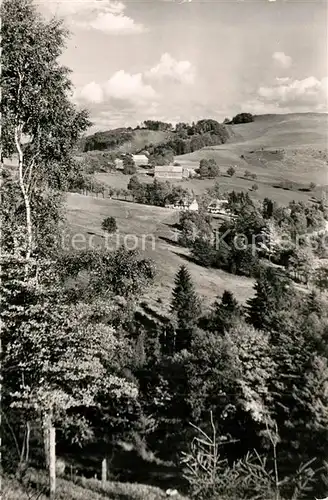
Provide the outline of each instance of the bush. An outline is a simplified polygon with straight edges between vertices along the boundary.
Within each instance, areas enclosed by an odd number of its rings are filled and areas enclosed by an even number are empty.
[[[236,171],[236,169],[232,166],[230,166],[227,170],[227,175],[229,175],[231,177],[235,175]]]
[[[258,186],[256,183],[254,183],[251,188],[253,192],[254,191],[257,191],[259,187]]]
[[[125,156],[123,159],[123,173],[126,175],[132,175],[136,173],[136,168],[135,163],[131,155],[125,155]]]
[[[293,182],[286,180],[282,181],[281,181],[278,186],[279,187],[285,190],[292,190],[294,186]]]
[[[109,233],[112,233],[116,231],[117,229],[117,225],[116,221],[114,217],[107,217],[102,221],[102,225],[101,226],[103,230]]]
[[[237,114],[232,120],[232,124],[237,124],[253,122],[254,120],[253,115],[249,113],[239,113],[241,114]]]
[[[199,174],[201,178],[214,178],[219,176],[220,174],[220,169],[215,159],[201,159],[200,162],[199,170]]]

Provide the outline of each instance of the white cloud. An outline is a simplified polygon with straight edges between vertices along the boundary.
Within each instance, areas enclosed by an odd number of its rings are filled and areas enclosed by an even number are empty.
[[[285,52],[274,52],[272,55],[273,60],[281,67],[286,69],[290,67],[292,63],[292,58],[284,53]]]
[[[323,112],[328,112],[328,76],[320,80],[313,76],[311,76],[301,80],[286,78],[281,79],[277,78],[274,84],[270,86],[262,86],[258,89],[256,99],[247,102],[244,107],[249,111],[252,107],[254,113],[285,112],[308,112],[312,111]]]
[[[191,109],[193,113],[199,114],[198,119],[206,115],[203,105],[200,111],[192,100],[193,87],[189,88],[189,93],[185,92],[185,85],[191,84],[194,80],[195,72],[194,68],[189,61],[177,61],[168,54],[164,54],[157,65],[147,71],[136,73],[130,73],[122,69],[112,74],[107,81],[99,82],[91,82],[76,90],[74,97],[76,102],[82,104],[90,109],[91,115],[95,120],[97,126],[108,128],[128,123],[132,126],[147,119],[156,119],[171,120],[183,112],[183,121],[189,121]],[[173,88],[168,84],[173,81],[182,84]]]
[[[170,54],[164,53],[161,57],[159,63],[152,68],[146,72],[146,77],[150,79],[159,80],[170,80],[176,82],[188,84],[193,84],[195,77],[195,69],[191,63],[186,60],[182,61],[178,61],[173,58]]]
[[[79,98],[80,97],[81,99],[91,103],[99,103],[103,102],[104,97],[104,93],[102,87],[98,84],[94,82],[90,82],[90,83],[86,85],[76,94],[75,93],[75,98]]]
[[[125,4],[120,1],[112,0],[67,0],[55,1],[49,0],[45,5],[48,12],[64,17],[74,25],[81,28],[98,30],[108,34],[124,35],[131,34],[137,34],[146,31],[146,28],[141,24],[136,23],[133,19],[124,14],[126,8]]]
[[[109,34],[118,35],[116,34],[123,35],[138,34],[146,31],[146,28],[142,24],[138,24],[131,18],[122,14],[115,14],[111,12],[103,12],[105,13],[100,13],[92,20],[88,22],[87,21],[74,23],[79,26],[88,29],[94,29]]]
[[[149,85],[144,83],[143,78],[141,73],[133,74],[128,73],[123,70],[120,70],[113,75],[106,83],[104,87],[105,92],[108,97],[112,97],[116,99],[131,100],[143,101],[156,98],[156,91]]]
[[[45,0],[43,4],[50,13],[64,17],[78,15],[82,15],[86,13],[93,13],[101,11],[104,12],[104,11],[111,12],[115,14],[119,14],[123,12],[125,8],[125,6],[122,2],[118,1],[106,0],[64,0]]]
[[[136,105],[142,105],[152,101],[158,96],[151,85],[147,84],[143,81],[143,77],[141,73],[133,74],[120,70],[115,73],[109,80],[100,84],[92,82],[77,90],[74,96],[75,100],[96,104],[107,102],[113,100],[126,101]]]

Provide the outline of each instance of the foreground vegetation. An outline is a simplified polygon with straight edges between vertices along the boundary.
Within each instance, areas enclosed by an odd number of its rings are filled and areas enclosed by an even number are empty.
[[[95,479],[76,478],[74,481],[62,478],[59,478],[56,496],[57,500],[102,500],[100,499],[114,500],[118,499],[123,500],[160,500],[168,497],[166,493],[158,488],[144,485],[125,483],[121,483],[109,481],[104,485],[99,481]],[[46,475],[39,471],[30,470],[22,482],[13,477],[5,476],[2,482],[2,496],[3,500],[24,500],[36,498],[40,500],[45,500],[48,496],[49,492]],[[187,500],[187,498],[177,494],[174,498],[177,500]]]
[[[308,294],[292,282],[304,274],[304,260],[293,253],[297,277],[286,273],[281,262],[279,268],[259,260],[253,268],[254,294],[245,304],[240,304],[229,290],[219,294],[209,310],[205,307],[186,265],[180,266],[175,275],[168,316],[151,316],[138,308],[140,298],[155,281],[157,268],[148,256],[122,246],[112,250],[102,247],[75,249],[60,244],[66,225],[64,210],[65,191],[80,173],[74,155],[76,144],[89,124],[87,113],[76,109],[69,99],[71,84],[68,71],[57,63],[68,35],[59,20],[44,21],[37,13],[30,0],[5,0],[2,5],[3,28],[2,109],[4,120],[2,143],[4,157],[19,156],[15,172],[1,164],[2,228],[1,238],[2,406],[3,427],[2,458],[7,498],[42,497],[73,499],[87,498],[157,499],[169,495],[160,489],[128,483],[142,480],[166,484],[165,489],[178,490],[195,499],[300,499],[327,495],[328,409],[328,326],[327,271],[309,286]],[[259,207],[248,196],[231,193],[228,204],[236,217],[230,232],[241,231],[250,238],[269,221],[277,232],[282,229],[294,234],[322,229],[327,207],[296,204],[280,209],[270,200]],[[202,245],[205,257],[214,250],[206,237],[206,228],[212,232],[211,222],[201,212],[194,220],[184,214],[178,230],[188,248]],[[109,217],[102,228],[111,237],[117,222]],[[194,242],[189,240],[193,223],[197,229]],[[91,477],[99,473],[101,463],[101,482]],[[228,258],[237,264],[237,256]]]

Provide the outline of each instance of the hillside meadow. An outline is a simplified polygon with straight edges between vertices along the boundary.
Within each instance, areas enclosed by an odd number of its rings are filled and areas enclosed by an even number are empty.
[[[173,179],[171,184],[178,184],[191,190],[198,196],[217,181],[222,187],[222,192],[234,190],[239,191],[248,191],[254,199],[271,198],[284,206],[293,200],[306,202],[315,197],[320,198],[328,189],[328,145],[326,132],[327,126],[327,114],[307,114],[270,115],[256,116],[254,122],[250,123],[227,126],[231,129],[229,142],[221,145],[204,148],[189,154],[175,157],[175,161],[185,167],[198,168],[200,160],[212,158],[216,160],[221,170],[221,175],[216,179],[193,179],[178,181]],[[126,189],[130,178],[118,172],[96,174],[97,179],[110,187],[118,189]],[[138,175],[141,182],[152,182],[153,178],[139,170]],[[237,172],[233,177],[226,176],[226,170],[232,164]],[[244,175],[246,170],[256,175],[256,180],[245,179]],[[259,188],[252,192],[252,186],[255,182]],[[145,137],[147,131],[139,131]]]
[[[244,303],[253,294],[253,280],[243,277],[235,276],[218,269],[207,269],[189,260],[188,255],[188,250],[175,244],[176,237],[173,225],[178,221],[178,213],[169,209],[109,199],[104,199],[76,194],[69,194],[67,198],[67,208],[70,236],[70,243],[72,235],[84,235],[85,242],[77,246],[78,250],[86,246],[102,246],[106,245],[105,233],[101,230],[101,221],[108,216],[115,217],[118,227],[119,238],[115,235],[108,239],[108,246],[114,249],[120,244],[124,243],[129,248],[137,247],[145,256],[154,260],[157,271],[157,276],[155,285],[145,292],[143,299],[156,308],[166,312],[170,298],[175,275],[181,264],[187,264],[198,291],[204,298],[205,304],[210,304],[216,296],[221,295],[225,289],[230,290],[240,302]]]

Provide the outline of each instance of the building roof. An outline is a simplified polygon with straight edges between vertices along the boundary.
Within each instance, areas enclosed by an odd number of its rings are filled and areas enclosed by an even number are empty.
[[[183,171],[183,167],[181,166],[166,165],[164,166],[155,166],[155,172],[157,173],[164,172],[181,173],[182,175]]]
[[[147,161],[148,161],[148,157],[146,155],[142,154],[138,154],[136,155],[132,155],[134,160]]]
[[[190,205],[195,203],[199,204],[198,203],[196,199],[192,199],[184,198],[182,199],[180,199],[176,204]]]
[[[212,200],[208,206],[208,208],[218,208],[222,206],[223,205],[228,203],[228,200],[224,199],[215,199],[217,200]]]

